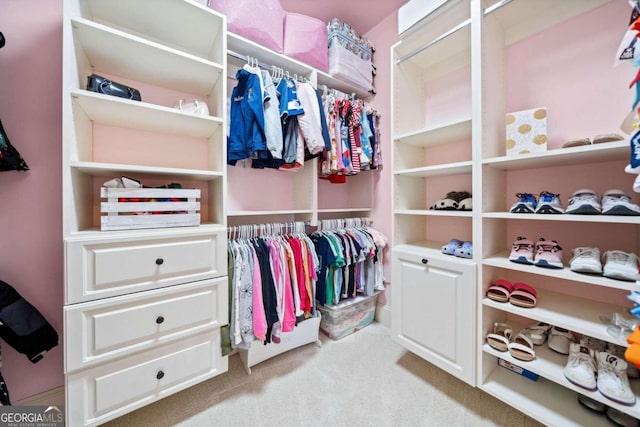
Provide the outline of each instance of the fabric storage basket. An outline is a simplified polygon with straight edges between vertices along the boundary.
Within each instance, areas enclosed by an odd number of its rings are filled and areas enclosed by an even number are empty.
[[[328,25],[327,35],[328,39],[329,69],[329,73],[333,76],[343,80],[365,91],[374,92],[373,77],[375,73],[375,66],[373,62],[373,57],[374,49],[369,40],[362,36],[349,25],[340,21],[338,18],[333,18]]]
[[[251,40],[263,46],[271,49],[279,53],[283,53],[283,32],[285,15],[286,13],[280,4],[279,0],[209,0],[209,7],[226,15],[228,24],[228,30],[236,34]]]
[[[106,199],[100,204],[101,218],[101,231],[118,230],[191,226],[200,226],[200,201],[201,191],[197,189],[170,189],[148,188],[113,188],[101,187],[101,199]]]
[[[284,54],[325,72],[329,71],[328,70],[327,28],[325,23],[318,19],[305,15],[294,13],[286,13],[284,27]]]
[[[373,322],[375,315],[375,309],[378,293],[377,291],[373,296],[358,296],[352,299],[342,301],[336,305],[317,306],[318,310],[322,313],[320,328],[323,333],[333,340],[338,340],[347,336],[369,325]]]

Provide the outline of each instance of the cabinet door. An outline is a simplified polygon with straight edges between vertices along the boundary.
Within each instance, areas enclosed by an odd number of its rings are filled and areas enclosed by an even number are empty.
[[[445,255],[435,256],[427,252],[392,250],[392,269],[393,273],[392,290],[392,335],[394,340],[412,352],[469,384],[474,385],[474,353],[475,308],[474,301],[475,263],[456,259],[448,260]]]

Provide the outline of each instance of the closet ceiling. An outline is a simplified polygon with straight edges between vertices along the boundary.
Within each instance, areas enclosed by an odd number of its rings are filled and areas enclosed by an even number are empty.
[[[393,13],[400,7],[408,1],[406,0],[328,0],[323,1],[311,0],[281,0],[281,4],[284,9],[289,12],[299,13],[315,17],[323,21],[327,22],[334,17],[338,17],[344,22],[348,23],[359,32],[364,34],[370,30],[378,23]]]

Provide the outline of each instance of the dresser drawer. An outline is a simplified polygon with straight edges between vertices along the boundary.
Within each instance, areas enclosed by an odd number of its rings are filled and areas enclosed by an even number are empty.
[[[168,396],[226,371],[228,362],[226,357],[221,357],[220,340],[220,330],[217,329],[152,350],[72,374],[67,376],[66,389],[67,426],[97,425]]]
[[[70,372],[150,348],[213,328],[217,328],[228,323],[228,279],[224,277],[124,296],[68,306],[64,310],[65,334],[65,372]]]
[[[227,275],[226,250],[226,235],[223,227],[219,232],[205,233],[182,236],[158,238],[139,237],[117,238],[104,238],[89,240],[68,240],[65,245],[66,255],[66,304],[70,304],[184,283]]]

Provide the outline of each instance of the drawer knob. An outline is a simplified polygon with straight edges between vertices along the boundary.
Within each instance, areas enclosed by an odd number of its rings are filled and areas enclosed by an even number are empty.
[[[424,258],[421,260],[422,264],[426,264],[428,263],[428,259]]]
[[[158,324],[162,324],[164,321],[165,320],[163,316],[158,316],[156,319],[156,323]]]
[[[155,261],[156,265],[162,265],[164,262],[165,261],[161,258],[157,258]]]
[[[159,380],[163,378],[164,376],[164,372],[161,370],[157,372],[156,377]]]

